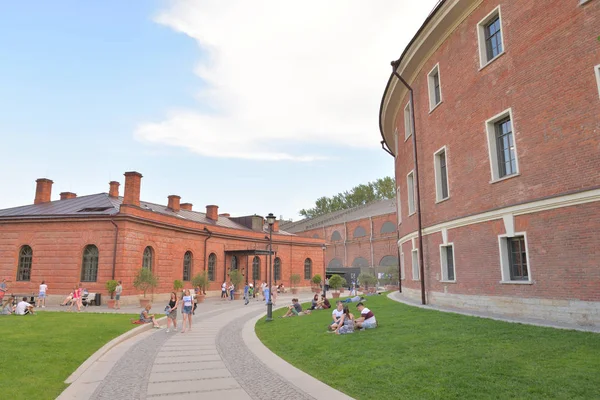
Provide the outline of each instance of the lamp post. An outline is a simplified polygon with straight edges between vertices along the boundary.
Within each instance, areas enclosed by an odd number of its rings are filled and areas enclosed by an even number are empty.
[[[272,312],[272,295],[271,291],[272,289],[271,285],[272,275],[272,239],[273,225],[276,221],[276,217],[270,212],[266,218],[269,228],[269,271],[268,284],[269,294],[267,304],[267,314],[266,321],[273,321]]]
[[[323,255],[323,277],[322,281],[323,285],[323,297],[326,297],[326,286],[325,282],[327,278],[326,277],[326,262],[325,258],[326,252],[326,245],[324,244],[322,245]]]

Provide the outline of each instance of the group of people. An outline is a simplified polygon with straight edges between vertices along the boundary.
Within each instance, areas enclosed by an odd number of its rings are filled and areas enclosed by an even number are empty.
[[[27,297],[23,297],[19,302],[14,296],[9,296],[1,302],[1,308],[0,315],[35,315],[34,306],[27,301]]]
[[[179,297],[175,292],[171,292],[169,301],[165,307],[164,311],[167,317],[167,328],[166,333],[170,332],[171,328],[175,331],[177,330],[177,313],[179,308],[181,308],[183,318],[181,334],[186,332],[186,322],[187,324],[187,331],[192,331],[192,315],[195,314],[195,309],[197,308],[197,304],[194,298],[196,294],[200,293],[198,288],[193,295],[191,289],[186,289]],[[153,305],[148,303],[140,313],[138,323],[152,323],[155,328],[160,328],[155,315],[149,313]]]

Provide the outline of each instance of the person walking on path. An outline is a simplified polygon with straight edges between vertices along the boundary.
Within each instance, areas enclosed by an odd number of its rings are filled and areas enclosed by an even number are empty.
[[[270,289],[265,285],[264,289],[263,290],[263,295],[265,302],[265,304],[268,304],[269,300]]]
[[[122,292],[123,288],[122,287],[122,282],[120,279],[116,288],[115,291],[116,296],[115,309],[120,309],[120,299]]]
[[[277,300],[277,290],[273,291],[273,287],[271,287],[269,288],[269,292],[271,295],[271,301],[274,306]]]
[[[177,310],[179,303],[179,301],[175,292],[172,292],[169,303],[165,309],[167,316],[167,328],[166,332],[170,332],[170,326],[173,325],[173,330],[176,331],[177,329]]]
[[[231,282],[229,288],[228,286],[230,297],[230,301],[234,300],[234,297],[235,287],[233,283],[234,282]]]
[[[181,333],[186,333],[186,319],[188,322],[188,331],[192,331],[192,304],[193,300],[189,289],[186,289],[184,295],[182,299],[183,305],[182,315],[183,315],[182,329]]]
[[[45,302],[46,296],[46,294],[48,286],[46,285],[44,279],[39,287],[39,290],[37,302],[38,302],[37,307],[40,307],[45,308],[46,300]]]
[[[247,305],[249,302],[249,285],[250,284],[246,283],[244,289],[244,299],[245,303],[243,304]]]
[[[221,297],[222,299],[226,299],[227,295],[227,285],[224,281],[221,287]]]
[[[6,279],[2,279],[2,282],[0,282],[0,301],[1,303],[8,289],[6,281]]]

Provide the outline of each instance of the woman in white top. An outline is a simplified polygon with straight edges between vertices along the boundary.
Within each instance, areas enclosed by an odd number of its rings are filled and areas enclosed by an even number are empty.
[[[39,285],[39,290],[37,302],[37,307],[40,307],[45,308],[45,304],[46,294],[48,286],[45,283],[45,281],[42,281],[40,287]]]
[[[189,326],[188,330],[191,331],[192,325],[192,318],[193,298],[191,294],[189,289],[185,289],[184,295],[182,299],[183,304],[182,317],[183,315],[182,329],[181,333],[185,333],[186,329],[186,319],[188,322]]]

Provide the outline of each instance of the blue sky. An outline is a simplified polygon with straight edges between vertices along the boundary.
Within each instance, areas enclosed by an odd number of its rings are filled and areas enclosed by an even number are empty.
[[[407,1],[385,1],[367,10],[358,2],[350,2],[346,11],[308,1],[301,7],[296,3],[260,1],[266,6],[249,8],[247,2],[181,1],[128,2],[112,0],[93,2],[59,0],[4,2],[0,11],[0,106],[3,112],[0,121],[0,209],[33,203],[36,179],[44,176],[53,180],[53,200],[64,190],[83,195],[108,191],[109,180],[123,181],[123,172],[133,170],[143,173],[142,199],[164,204],[169,194],[177,194],[200,211],[208,204],[218,204],[221,211],[236,215],[273,213],[298,220],[297,210],[313,206],[314,200],[393,173],[393,159],[379,148],[377,109],[390,69],[389,60],[396,59],[436,1],[430,1],[416,9]],[[398,14],[387,13],[385,7],[393,7]],[[355,56],[348,57],[348,49],[355,49]],[[339,20],[331,25],[331,15]],[[407,25],[397,23],[406,17]],[[315,6],[321,11],[314,18]]]

